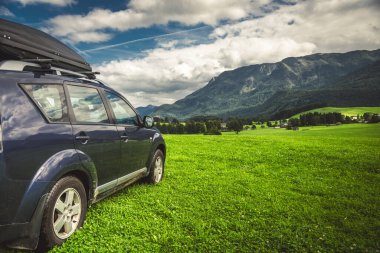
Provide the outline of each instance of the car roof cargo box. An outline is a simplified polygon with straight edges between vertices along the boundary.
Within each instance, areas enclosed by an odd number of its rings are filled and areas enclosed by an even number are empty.
[[[18,60],[35,61],[48,59],[50,64],[53,66],[77,72],[90,72],[92,71],[91,67],[80,55],[70,48],[53,37],[39,30],[27,26],[2,19],[0,19],[0,61],[5,60]]]

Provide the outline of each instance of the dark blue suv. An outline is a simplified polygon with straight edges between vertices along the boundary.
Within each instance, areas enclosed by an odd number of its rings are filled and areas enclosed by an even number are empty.
[[[90,80],[84,75],[64,69],[55,68],[43,69],[39,63],[12,60],[0,62],[0,226],[0,242],[12,247],[34,249],[38,246],[46,249],[62,243],[77,229],[82,226],[88,206],[122,188],[140,179],[153,184],[159,183],[163,176],[166,149],[164,141],[159,131],[152,127],[153,121],[151,117],[141,118],[132,106],[121,94],[97,80]]]

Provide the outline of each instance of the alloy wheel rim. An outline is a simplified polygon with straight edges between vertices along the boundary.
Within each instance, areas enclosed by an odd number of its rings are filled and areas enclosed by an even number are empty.
[[[154,182],[158,183],[161,180],[163,171],[163,165],[162,158],[158,156],[155,161],[154,174]]]
[[[53,211],[53,215],[52,219],[54,231],[56,236],[62,240],[67,238],[77,229],[79,222],[82,210],[81,199],[79,193],[73,188],[68,188],[63,191],[57,199]]]

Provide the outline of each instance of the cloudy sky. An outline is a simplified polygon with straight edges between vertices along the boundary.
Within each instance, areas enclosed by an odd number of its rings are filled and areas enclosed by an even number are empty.
[[[300,56],[314,53],[343,52],[362,49],[371,50],[380,48],[380,0],[374,0],[237,0],[129,0],[86,1],[76,0],[0,0],[0,17],[42,29],[68,44],[75,49],[91,63],[94,70],[101,72],[100,78],[122,92],[135,106],[143,106],[149,104],[159,105],[165,103],[172,103],[202,87],[213,77],[224,71],[247,65],[278,61],[290,56]]]

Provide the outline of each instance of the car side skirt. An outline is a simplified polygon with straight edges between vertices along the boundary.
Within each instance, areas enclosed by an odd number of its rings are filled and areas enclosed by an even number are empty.
[[[94,198],[91,203],[94,203],[100,200],[116,191],[129,185],[135,182],[141,178],[146,176],[149,170],[145,167],[143,168],[126,175],[99,186],[95,189],[94,194]]]

